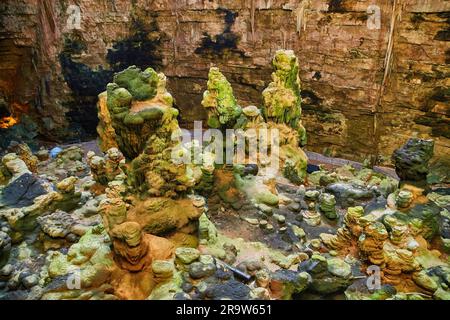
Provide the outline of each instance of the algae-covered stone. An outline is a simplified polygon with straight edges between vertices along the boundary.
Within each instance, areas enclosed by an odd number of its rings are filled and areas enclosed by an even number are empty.
[[[162,260],[157,260],[152,263],[152,270],[154,274],[157,278],[170,278],[174,275],[175,271],[175,267],[173,263],[174,262]]]
[[[396,203],[399,208],[407,208],[411,203],[413,199],[413,194],[409,191],[405,190],[401,190],[398,194],[396,199]]]
[[[161,109],[163,108],[155,107],[149,107],[151,108],[146,108],[138,113],[139,116],[145,120],[153,120],[153,121],[162,119],[162,118],[164,114],[164,110]]]
[[[183,247],[181,248],[176,249],[175,254],[177,259],[184,264],[190,264],[199,259],[200,255],[200,254],[199,250],[192,248]]]
[[[337,219],[338,217],[336,210],[336,201],[334,196],[330,194],[325,193],[321,195],[320,200],[320,210],[324,213],[327,218],[332,219]]]
[[[255,200],[259,203],[264,204],[270,206],[277,206],[279,203],[279,197],[270,192],[266,191],[265,192],[261,192],[259,193],[255,196]]]
[[[403,181],[409,181],[424,182],[426,181],[429,168],[429,162],[434,154],[434,140],[425,140],[414,138],[410,138],[406,144],[393,153],[392,159],[395,165],[397,174]]]
[[[263,99],[267,117],[271,120],[277,123],[284,123],[288,124],[293,128],[298,128],[299,121],[301,114],[300,79],[299,78],[299,65],[298,60],[293,51],[289,50],[278,50],[273,60],[274,73],[272,75],[272,81],[263,93]]]
[[[326,192],[333,194],[336,198],[338,202],[344,203],[350,198],[354,200],[363,200],[370,199],[374,196],[372,192],[360,186],[353,184],[339,182],[337,183],[326,186]]]
[[[307,289],[311,282],[311,278],[309,274],[305,272],[297,272],[289,270],[279,270],[271,275],[270,288],[273,294],[278,298],[284,300],[291,300],[293,294],[297,294],[301,293]]]
[[[121,88],[116,84],[109,84],[107,87],[107,103],[109,110],[115,114],[123,112],[128,110],[128,108],[131,104],[133,97],[129,91],[125,88]]]
[[[129,114],[125,116],[124,120],[123,120],[125,125],[129,126],[138,125],[142,125],[144,122],[144,118],[142,117],[138,114]]]
[[[203,244],[213,244],[217,242],[218,236],[217,230],[214,224],[209,220],[209,219],[205,212],[199,219],[199,234],[200,242]]]
[[[178,273],[173,276],[173,278],[166,282],[160,284],[153,289],[150,295],[146,300],[173,300],[175,295],[182,292],[182,286],[183,280],[181,274],[182,273]]]
[[[299,271],[304,271],[309,273],[312,278],[312,282],[310,288],[312,291],[321,294],[329,294],[341,291],[348,287],[351,281],[348,272],[348,264],[335,258],[327,259],[323,256],[315,254],[309,260],[305,261],[299,265]],[[330,269],[335,273],[339,274],[339,276],[334,275],[329,269]]]
[[[257,117],[261,115],[261,110],[255,106],[249,106],[243,109],[243,113],[248,117]]]
[[[350,276],[352,272],[351,270],[351,266],[343,260],[339,258],[333,258],[327,260],[328,267],[328,271],[332,274],[339,277],[344,278],[346,278]]]
[[[214,264],[204,264],[200,262],[195,262],[189,265],[189,274],[192,279],[199,279],[211,276],[216,272],[217,268]]]
[[[304,229],[301,228],[297,226],[293,225],[292,228],[293,231],[295,235],[296,236],[300,239],[302,239],[306,237],[306,233],[305,233]]]
[[[285,159],[284,164],[283,171],[283,175],[293,183],[298,185],[304,182],[305,177],[306,179],[307,163],[308,159],[304,151],[296,145],[287,144],[280,147],[280,154],[283,159]]]
[[[415,283],[419,286],[429,291],[434,292],[439,288],[438,283],[432,278],[434,277],[429,276],[425,270],[416,273],[414,273],[412,278]]]
[[[433,298],[436,300],[450,300],[450,292],[449,290],[445,290],[441,288],[440,288],[434,293]]]
[[[320,193],[319,191],[315,190],[309,190],[305,192],[305,195],[306,199],[311,200],[315,200],[319,197]]]
[[[430,165],[429,172],[427,178],[428,185],[429,184],[450,183],[450,157],[444,157],[446,156],[443,157],[438,159],[432,163]]]
[[[209,73],[207,86],[208,90],[204,94],[202,104],[208,111],[209,118],[208,125],[213,128],[218,128],[222,125],[232,127],[237,118],[241,115],[242,111],[241,107],[238,104],[233,94],[233,90],[230,83],[229,83],[224,75],[220,72],[218,68],[211,68]]]
[[[121,87],[126,89],[130,92],[134,99],[142,101],[150,99],[156,96],[158,83],[159,79],[158,75],[151,67],[142,72],[137,66],[132,66],[127,69],[121,72],[117,73],[114,77],[114,82]]]

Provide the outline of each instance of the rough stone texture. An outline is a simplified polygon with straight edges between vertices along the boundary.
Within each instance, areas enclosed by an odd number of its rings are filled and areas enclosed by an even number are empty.
[[[42,185],[37,177],[28,173],[26,173],[20,177],[16,180],[11,183],[3,190],[3,194],[0,195],[0,203],[15,208],[32,205],[35,198],[36,198],[47,193],[46,189]]]
[[[396,173],[402,180],[413,181],[426,181],[429,168],[429,162],[433,156],[434,145],[434,141],[415,139],[410,139],[405,145],[395,151],[392,158],[396,168]]]
[[[308,132],[310,150],[358,160],[379,153],[382,161],[389,161],[388,156],[412,135],[436,139],[436,155],[448,154],[450,144],[448,90],[449,56],[448,31],[450,4],[446,1],[399,0],[394,16],[392,1],[311,0],[307,1],[277,0],[201,0],[175,1],[81,0],[77,2],[81,9],[81,30],[69,30],[67,8],[72,2],[65,0],[56,3],[49,0],[16,1],[8,0],[0,3],[0,48],[0,95],[7,103],[7,108],[15,114],[32,113],[42,133],[68,137],[72,134],[95,133],[97,96],[111,80],[113,73],[132,65],[164,72],[169,78],[169,90],[173,92],[185,124],[192,125],[192,119],[207,119],[201,105],[202,93],[205,89],[210,65],[218,66],[231,83],[240,104],[261,103],[261,93],[270,81],[270,61],[278,48],[292,49],[299,58],[303,101],[303,120]],[[391,17],[398,17],[393,34],[393,57],[389,77],[384,78]],[[369,30],[367,9],[372,3],[381,7],[381,30]]]

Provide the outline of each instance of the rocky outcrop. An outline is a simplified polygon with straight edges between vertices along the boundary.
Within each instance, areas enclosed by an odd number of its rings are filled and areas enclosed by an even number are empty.
[[[395,151],[392,157],[394,164],[396,168],[396,172],[402,181],[417,183],[422,184],[426,184],[427,177],[429,170],[429,163],[434,154],[434,141],[432,140],[410,139],[405,145]]]

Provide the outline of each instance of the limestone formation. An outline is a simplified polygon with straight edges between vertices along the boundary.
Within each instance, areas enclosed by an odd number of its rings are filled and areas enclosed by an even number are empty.
[[[336,204],[335,196],[325,193],[321,195],[320,200],[320,209],[325,215],[328,219],[335,219],[338,217],[335,206]]]
[[[162,196],[175,197],[177,192],[185,192],[199,182],[200,177],[192,174],[185,164],[176,162],[173,156],[176,151],[180,149],[179,141],[172,137],[180,131],[177,120],[178,110],[173,108],[173,99],[166,89],[166,77],[162,74],[158,74],[150,68],[142,72],[137,67],[131,67],[120,73],[116,74],[114,82],[108,85],[107,92],[107,108],[103,109],[99,116],[102,119],[111,117],[111,121],[101,121],[99,125],[99,132],[109,132],[114,130],[114,137],[106,134],[99,136],[106,146],[114,144],[105,140],[114,138],[119,149],[109,149],[110,154],[105,161],[106,173],[110,175],[117,172],[117,161],[121,158],[120,153],[124,155],[129,162],[126,167],[127,185],[142,193],[147,193],[152,196]],[[95,168],[103,166],[103,162],[98,158],[93,158]]]
[[[87,156],[87,161],[91,169],[91,172],[95,181],[102,185],[108,185],[108,183],[114,181],[118,175],[123,174],[121,166],[125,164],[125,159],[122,153],[116,148],[112,148],[107,151],[105,157],[96,156],[94,152],[89,152]]]
[[[71,231],[71,227],[75,224],[75,220],[71,216],[71,215],[66,213],[62,211],[58,211],[50,215],[39,217],[38,216],[37,221],[41,228],[43,232],[52,238],[65,238]]]
[[[300,85],[298,75],[299,67],[297,58],[292,51],[279,50],[276,54],[273,64],[275,70],[272,77],[273,81],[263,94],[265,104],[263,109],[259,109],[255,106],[249,106],[243,109],[236,102],[231,86],[223,74],[216,68],[210,68],[208,84],[208,89],[204,94],[202,105],[208,112],[208,127],[216,129],[243,129],[243,136],[246,140],[245,144],[246,160],[257,161],[259,166],[263,168],[271,163],[270,157],[276,157],[276,161],[280,160],[280,170],[284,176],[294,183],[301,184],[306,177],[307,157],[301,148],[306,142],[306,132],[301,123],[301,108]],[[257,159],[249,159],[249,150],[257,143],[266,146],[267,155],[259,150]],[[269,134],[264,134],[265,130],[271,130]],[[278,138],[273,132],[278,132]]]
[[[111,232],[115,257],[120,267],[131,272],[138,272],[150,267],[153,261],[153,257],[157,256],[155,250],[157,250],[164,253],[167,258],[170,258],[173,253],[173,247],[171,243],[165,239],[156,237],[143,233],[140,225],[135,222],[125,222],[116,226],[115,226]]]
[[[434,154],[434,140],[424,140],[413,138],[408,140],[406,144],[394,152],[392,159],[395,165],[397,174],[403,181],[408,181],[421,184],[426,183],[427,175],[429,171],[429,162]]]
[[[31,175],[31,172],[24,161],[18,156],[13,153],[12,153],[5,155],[2,159],[2,163],[6,177],[10,176],[11,180],[15,180],[22,176],[22,175],[27,173]]]
[[[208,111],[208,126],[216,129],[225,127],[227,128],[231,128],[235,126],[237,120],[242,113],[242,109],[238,104],[233,94],[233,90],[230,84],[225,77],[219,70],[218,68],[211,68],[209,72],[208,79],[207,90],[204,94],[202,104]]]
[[[321,224],[321,216],[319,212],[313,211],[304,211],[302,214],[303,218],[308,225],[313,226],[317,226]]]
[[[0,6],[0,157],[4,157],[0,164],[0,300],[110,300],[115,299],[184,300],[182,314],[199,313],[208,309],[190,307],[186,300],[307,299],[344,299],[379,300],[450,300],[450,237],[448,79],[448,1],[330,1],[291,0],[208,1],[46,0],[22,1],[4,0]],[[210,133],[226,133],[231,146],[245,152],[235,165],[219,165],[220,150],[202,150],[213,145],[204,138]],[[186,142],[194,121],[207,121],[203,139]],[[369,12],[382,7],[382,29],[371,30],[377,17]],[[409,137],[414,138],[392,156],[392,152]],[[98,122],[98,142],[92,135]],[[250,158],[256,146],[257,158]]]
[[[329,247],[333,249],[342,249],[347,248],[357,241],[363,231],[363,227],[361,225],[360,219],[364,214],[364,209],[361,207],[352,207],[347,209],[348,210],[344,218],[344,225],[338,229],[336,235],[322,234],[320,235],[323,242]]]
[[[385,241],[388,239],[388,233],[385,227],[381,222],[375,222],[371,223],[365,227],[363,234],[359,239],[359,246],[362,255],[368,259],[372,264],[377,265],[382,265],[386,262],[384,252],[383,250]]]
[[[27,144],[21,143],[21,144],[15,141],[12,141],[9,146],[8,148],[8,152],[16,154],[19,158],[23,160],[31,172],[36,173],[37,171],[38,159],[33,153],[29,146]]]
[[[413,200],[413,194],[407,190],[401,190],[398,194],[396,199],[396,203],[399,208],[405,208],[409,207]]]
[[[263,93],[263,97],[266,115],[269,121],[286,124],[299,131],[299,141],[303,146],[306,142],[306,132],[304,128],[301,124],[301,89],[299,75],[299,64],[294,52],[289,50],[278,50],[273,60],[274,71],[272,75],[272,81]]]

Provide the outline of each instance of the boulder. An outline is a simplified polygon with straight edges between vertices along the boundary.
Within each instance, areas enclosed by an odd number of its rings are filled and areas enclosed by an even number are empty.
[[[187,248],[184,247],[176,249],[175,253],[177,260],[183,264],[190,264],[199,259],[200,255],[200,253],[197,249],[191,248]]]
[[[434,154],[434,140],[425,140],[414,138],[408,140],[406,144],[394,152],[392,158],[394,165],[395,163],[396,172],[402,181],[419,182],[426,182],[427,177],[429,170],[429,162]]]
[[[291,300],[294,294],[299,294],[306,290],[311,283],[311,278],[309,274],[305,272],[297,272],[290,270],[278,270],[271,275],[270,285],[270,289],[274,297],[285,300]]]
[[[47,191],[43,184],[37,177],[30,173],[25,173],[7,185],[3,191],[0,197],[0,203],[9,207],[16,208],[24,207],[32,205],[35,198],[36,198],[47,193]]]

